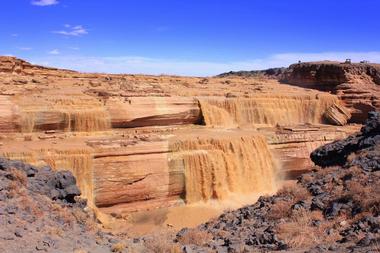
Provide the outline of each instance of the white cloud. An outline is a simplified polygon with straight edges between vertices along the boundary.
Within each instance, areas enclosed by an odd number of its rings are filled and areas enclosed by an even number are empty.
[[[46,6],[55,5],[59,3],[57,0],[35,0],[31,2],[32,5],[41,6]]]
[[[19,50],[24,51],[29,51],[33,49],[30,47],[18,47]]]
[[[209,76],[218,74],[229,71],[248,70],[256,70],[274,67],[285,67],[300,60],[304,62],[307,61],[332,60],[343,61],[347,58],[351,58],[354,62],[358,62],[362,60],[367,60],[371,62],[380,62],[380,51],[378,52],[337,52],[315,53],[286,53],[270,55],[269,57],[240,61],[223,62],[207,61],[191,61],[175,59],[165,59],[141,57],[130,56],[110,57],[65,56],[36,59],[32,61],[41,64],[48,62],[50,66],[72,69],[87,72],[127,73],[158,74],[168,74],[198,76]]]
[[[88,34],[88,31],[81,25],[73,26],[66,24],[63,26],[68,29],[64,30],[54,31],[52,32],[54,33],[67,36],[80,36]]]
[[[18,37],[19,35],[20,34],[14,33],[10,35],[12,36],[10,37]]]
[[[60,53],[61,52],[57,49],[54,49],[50,51],[49,50],[48,54],[55,55],[59,55]]]

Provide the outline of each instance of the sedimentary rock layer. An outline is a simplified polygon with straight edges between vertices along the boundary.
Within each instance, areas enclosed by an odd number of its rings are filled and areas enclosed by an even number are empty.
[[[265,137],[253,132],[249,134],[245,133],[220,131],[216,133],[209,131],[201,130],[193,133],[187,132],[178,133],[175,137],[170,137],[150,142],[140,142],[130,146],[117,148],[115,153],[109,154],[111,150],[99,152],[94,156],[94,182],[95,202],[98,207],[115,207],[103,210],[125,210],[138,209],[139,202],[144,205],[143,201],[167,205],[172,201],[183,199],[187,202],[205,201],[213,199],[224,199],[234,193],[246,194],[251,193],[273,192],[276,188],[277,168],[269,150]]]
[[[287,125],[311,123],[322,123],[327,122],[343,126],[351,115],[339,103],[336,97],[327,94],[323,95],[258,95],[248,98],[201,97],[197,98],[189,97],[145,97],[119,98],[109,99],[105,105],[93,98],[85,95],[74,94],[69,98],[60,98],[52,99],[48,97],[34,96],[13,98],[9,96],[0,96],[0,108],[3,112],[3,126],[0,130],[5,132],[12,131],[30,132],[52,130],[90,132],[108,130],[112,128],[126,128],[150,126],[197,124],[202,124],[202,120],[207,126],[240,127],[251,127],[255,125]],[[32,101],[39,98],[38,102]]]
[[[318,146],[346,136],[359,128],[338,128],[333,126],[315,127],[305,126],[281,128],[265,128],[257,130],[238,130],[206,129],[200,126],[196,128],[173,130],[169,127],[156,129],[156,133],[146,128],[126,130],[116,134],[105,132],[98,136],[77,136],[69,133],[43,134],[37,133],[31,134],[31,140],[26,142],[22,139],[15,139],[4,140],[4,147],[0,147],[0,153],[4,156],[17,160],[22,160],[39,166],[48,165],[59,170],[66,169],[72,171],[84,196],[88,199],[90,205],[99,207],[105,213],[133,211],[183,204],[186,199],[190,202],[228,197],[229,193],[266,192],[274,188],[273,179],[283,175],[294,177],[314,167],[309,158],[310,151]],[[277,167],[271,167],[274,160]]]
[[[280,130],[278,129],[266,129],[263,133],[266,137],[274,157],[277,157],[278,165],[281,168],[280,173],[283,177],[295,179],[301,174],[314,168],[314,164],[309,157],[311,152],[320,146],[338,139],[342,139],[359,130],[359,126],[342,127],[316,126],[312,127],[302,126],[295,126],[293,127],[287,127]]]
[[[16,107],[12,104],[11,97],[9,96],[0,96],[0,131],[3,132],[13,132],[17,131],[18,125],[17,127],[17,123],[20,119],[19,118],[19,114]]]
[[[109,154],[110,150],[103,153],[96,154],[94,161],[95,202],[98,207],[105,207],[120,204],[128,204],[152,200],[162,199],[164,201],[171,195],[179,195],[183,190],[183,182],[172,182],[176,175],[175,170],[169,170],[168,161],[168,155],[169,151],[167,141],[161,140],[158,141],[137,143],[129,147],[119,147],[116,152]]]
[[[29,75],[33,76],[39,74],[45,74],[50,73],[48,74],[62,75],[66,73],[69,74],[73,74],[77,73],[77,72],[69,70],[65,70],[61,69],[45,67],[31,64],[30,63],[18,58],[9,56],[0,56],[0,72],[2,72],[12,74],[20,74]]]
[[[329,86],[333,87],[342,83],[372,83],[380,86],[380,64],[359,63],[359,64],[344,63],[325,61],[327,62],[320,62],[300,63],[291,65],[284,75],[282,80],[294,84],[316,86],[320,88],[326,87],[326,90],[330,90]]]
[[[89,205],[93,206],[93,161],[91,148],[79,145],[70,146],[69,144],[65,147],[62,146],[58,147],[53,147],[44,141],[35,143],[31,142],[23,145],[22,143],[17,143],[12,147],[1,150],[1,155],[10,159],[17,160],[30,163],[37,166],[43,166],[47,165],[56,170],[68,170],[72,172],[76,178],[79,187],[84,198],[88,199]]]
[[[32,101],[32,99],[23,97],[15,98],[8,96],[0,96],[0,109],[1,113],[0,131],[7,132],[11,131],[15,132],[19,131],[28,133],[32,132],[50,130],[73,131],[85,132],[108,130],[112,127],[117,128],[128,128],[135,127],[186,124],[196,124],[200,122],[201,118],[200,109],[198,105],[198,101],[194,98],[178,97],[141,97],[131,98],[127,100],[123,99],[111,100],[105,106],[89,96],[82,95],[72,97],[67,100],[65,104],[58,100],[48,100],[37,102]]]
[[[345,110],[334,110],[334,113],[327,114],[328,110],[338,107],[339,102],[336,97],[326,94],[314,96],[312,95],[280,95],[272,94],[270,95],[262,95],[249,98],[232,98],[210,97],[199,98],[201,109],[205,124],[211,126],[236,127],[250,127],[264,124],[273,126],[278,125],[292,125],[309,123],[320,124],[329,121],[336,124],[345,124],[349,115]]]
[[[307,154],[317,145],[345,136],[351,128],[323,127],[319,124],[345,125],[350,115],[342,105],[338,96],[283,84],[275,80],[261,77],[245,78],[230,76],[222,78],[204,78],[169,76],[120,75],[92,74],[35,66],[19,59],[0,56],[0,153],[9,158],[22,160],[38,165],[48,165],[58,170],[71,170],[76,177],[83,195],[92,207],[97,207],[107,213],[119,213],[160,207],[212,199],[224,199],[234,193],[241,194],[268,191],[274,188],[273,181],[277,174],[276,167],[287,173],[298,173],[298,167],[305,166],[309,170],[312,166]],[[273,166],[274,160],[279,161],[279,167]]]
[[[283,76],[282,81],[297,86],[331,92],[337,95],[351,111],[352,115],[351,122],[363,123],[369,111],[380,110],[380,65],[363,63],[359,64],[352,64],[333,62],[312,62],[310,63],[302,63],[291,65]]]
[[[111,118],[112,126],[116,128],[152,126],[187,124],[198,124],[201,118],[200,109],[198,105],[198,101],[194,98],[190,97],[130,97],[132,98],[112,99],[108,100],[106,106]]]

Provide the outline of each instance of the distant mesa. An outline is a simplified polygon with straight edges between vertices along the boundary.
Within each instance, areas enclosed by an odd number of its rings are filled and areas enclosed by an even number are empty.
[[[352,63],[349,58],[344,62],[335,62],[329,61],[301,63],[290,65],[280,79],[281,82],[306,88],[329,92],[338,96],[351,111],[352,117],[350,122],[357,123],[363,123],[369,111],[378,111],[380,107],[380,64],[370,63],[367,61],[362,61],[359,63]]]
[[[283,67],[279,67],[281,68],[271,68],[264,70],[241,71],[232,71],[224,73],[217,75],[217,77],[221,77],[221,78],[233,76],[242,77],[255,77],[264,76],[277,79],[281,77],[287,70],[287,68]]]
[[[367,61],[362,61],[359,63],[352,63],[350,59],[348,59],[344,62],[325,61],[317,62],[311,62],[299,63],[291,65],[289,67],[280,80],[290,84],[296,84],[322,85],[320,84],[329,85],[338,85],[342,83],[363,83],[380,85],[380,64],[370,63]]]
[[[61,69],[36,65],[30,63],[24,60],[11,56],[0,56],[0,73],[11,73],[16,74],[33,75],[37,74],[38,71],[58,71],[63,72],[76,73],[76,71]]]

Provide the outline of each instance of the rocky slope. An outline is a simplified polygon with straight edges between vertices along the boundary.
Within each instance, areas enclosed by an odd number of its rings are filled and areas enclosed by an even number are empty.
[[[380,120],[379,113],[371,112],[369,114],[369,119],[359,134],[351,136],[348,138],[340,141],[336,141],[326,145],[317,149],[311,154],[311,158],[316,164],[324,167],[336,165],[345,166],[343,165],[351,166],[358,165],[367,171],[375,171],[380,169],[379,157],[377,152],[380,144]],[[359,160],[350,156],[355,152],[360,152]]]
[[[311,62],[309,63],[301,63],[291,65],[281,78],[282,82],[302,87],[331,92],[339,97],[351,111],[352,115],[351,122],[356,122],[363,123],[368,112],[374,110],[379,110],[380,106],[380,64],[358,63],[320,62]]]
[[[377,252],[380,239],[380,144],[380,113],[370,113],[369,118],[359,134],[351,136],[346,139],[322,146],[311,154],[312,159],[318,165],[331,167],[317,169],[312,172],[303,174],[298,180],[295,186],[285,187],[272,197],[263,197],[254,205],[248,206],[235,211],[226,212],[218,218],[207,223],[196,229],[183,229],[177,236],[177,240],[189,243],[188,247],[196,252],[207,252],[206,248],[210,248],[220,252],[249,252],[253,250],[265,252],[283,250],[298,252]],[[209,239],[205,241],[198,240],[193,243],[186,239],[198,233],[209,234]]]
[[[54,172],[50,167],[39,168],[17,161],[12,161],[0,158],[0,251],[5,253],[24,252],[109,252],[115,239],[98,229],[94,219],[94,215],[86,205],[86,201],[79,198],[80,193],[73,175],[67,171]]]

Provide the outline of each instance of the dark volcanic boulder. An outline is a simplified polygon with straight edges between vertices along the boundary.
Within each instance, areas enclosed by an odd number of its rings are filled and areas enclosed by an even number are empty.
[[[29,182],[27,186],[29,190],[41,194],[49,196],[52,200],[59,200],[70,203],[75,203],[75,197],[80,195],[81,193],[79,189],[76,184],[76,179],[70,171],[54,171],[48,166],[40,168],[37,168],[31,165],[24,163],[21,161],[14,161],[3,158],[0,158],[0,170],[8,170],[12,168],[15,169],[20,170],[25,173],[29,180]]]
[[[312,152],[310,157],[315,164],[324,167],[338,165],[342,166],[346,164],[348,156],[353,153],[361,152],[366,153],[352,160],[349,165],[359,165],[363,168],[366,168],[370,170],[378,170],[379,165],[378,152],[374,152],[379,149],[380,143],[380,112],[370,112],[369,117],[359,134],[325,145]]]
[[[378,112],[370,112],[369,115],[369,117],[365,125],[362,127],[361,131],[364,136],[376,136],[380,134],[380,113]]]
[[[348,156],[349,155],[357,150],[358,150],[358,144],[359,140],[357,136],[351,136],[346,139],[333,142],[325,145],[319,148],[312,152],[310,157],[315,164],[324,167],[337,165],[341,165],[341,166],[345,164]]]

